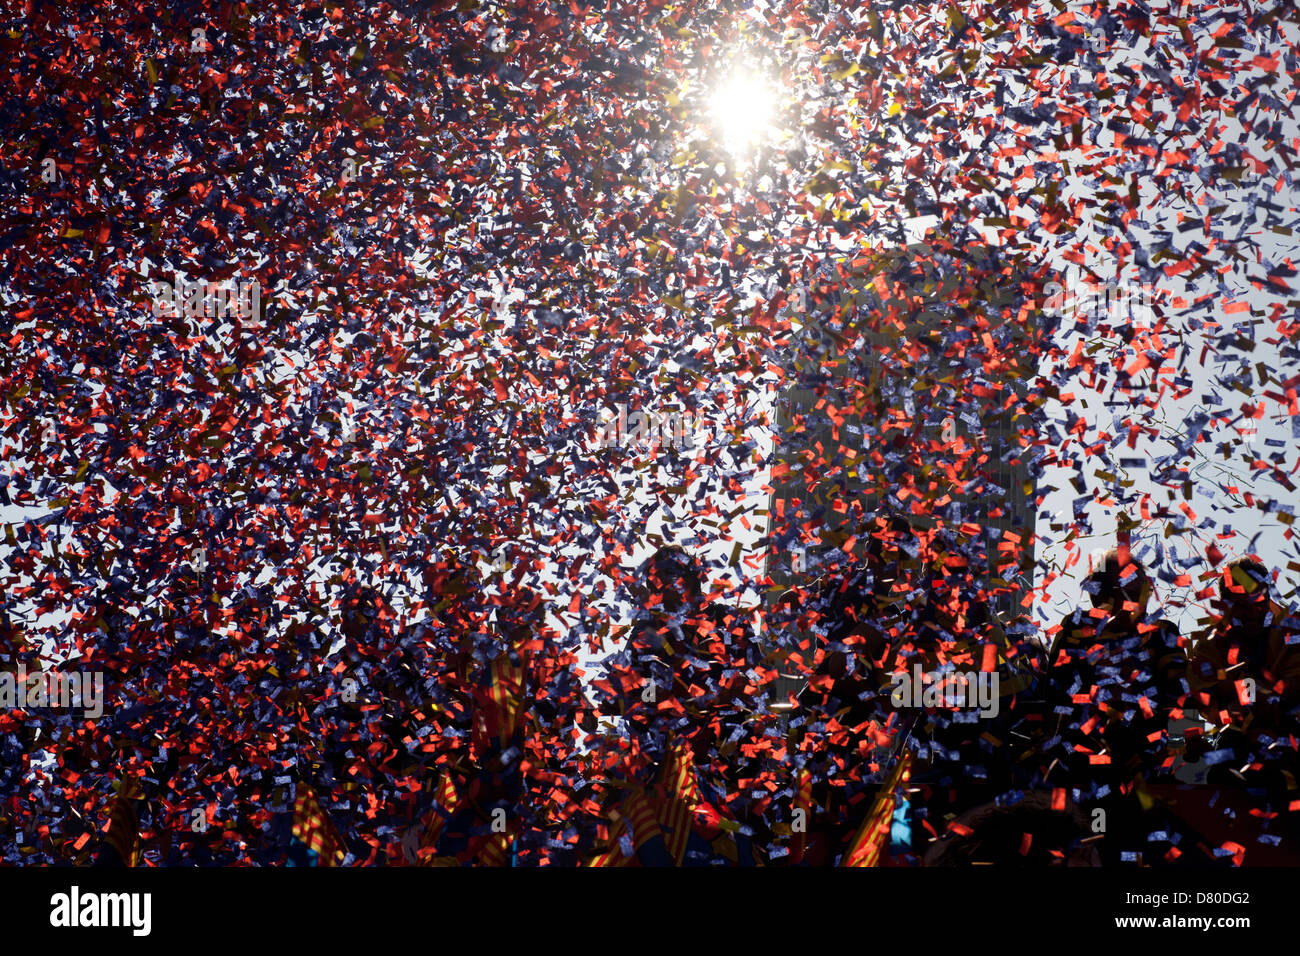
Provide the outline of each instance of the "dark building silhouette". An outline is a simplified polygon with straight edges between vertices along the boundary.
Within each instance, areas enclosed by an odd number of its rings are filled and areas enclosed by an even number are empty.
[[[962,529],[965,546],[985,555],[991,611],[1011,615],[1032,584],[1034,563],[1035,487],[1031,464],[1034,409],[1039,406],[1030,389],[1038,370],[1038,343],[1044,335],[1035,287],[990,246],[932,240],[869,254],[824,269],[793,294],[786,366],[795,382],[783,393],[778,409],[776,467],[771,483],[769,572],[775,597],[791,585],[809,583],[828,559],[844,559],[843,545],[856,535],[850,552],[857,561],[865,558],[864,520],[873,515],[902,516],[915,530]]]

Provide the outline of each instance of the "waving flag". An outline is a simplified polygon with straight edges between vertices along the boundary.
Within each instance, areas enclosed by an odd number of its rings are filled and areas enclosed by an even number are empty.
[[[586,865],[594,867],[615,867],[631,865],[669,865],[672,861],[668,858],[664,836],[651,801],[644,791],[635,789],[625,798],[609,846],[595,854]],[[624,834],[624,819],[631,830],[629,853],[625,854],[621,838]]]
[[[694,776],[693,755],[688,744],[679,741],[672,748],[669,759],[664,766],[663,781],[664,794],[658,816],[658,823],[664,828],[669,854],[676,866],[682,864],[691,829],[694,810],[701,803],[702,798]]]
[[[447,822],[457,811],[461,805],[461,797],[453,779],[450,769],[444,771],[439,782],[435,807],[425,816],[424,829],[416,855],[420,866],[440,866],[445,860],[437,855],[438,844]]]
[[[113,801],[105,831],[104,844],[96,856],[94,865],[101,867],[134,867],[138,865],[140,854],[140,838],[134,804],[139,795],[138,785],[132,778],[123,781]]]
[[[301,786],[295,803],[291,846],[287,866],[333,866],[341,864],[346,854],[342,842],[321,806],[314,792],[306,786]]]
[[[906,750],[885,782],[875,800],[867,817],[841,861],[841,867],[873,867],[878,865],[883,849],[888,845],[899,788],[910,779],[911,752]]]

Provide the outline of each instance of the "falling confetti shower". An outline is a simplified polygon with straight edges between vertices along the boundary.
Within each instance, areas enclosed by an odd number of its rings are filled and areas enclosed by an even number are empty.
[[[102,672],[103,716],[47,707],[0,709],[0,846],[8,863],[88,862],[124,818],[139,835],[114,851],[145,864],[321,862],[567,865],[644,860],[784,863],[876,860],[908,804],[912,846],[966,829],[972,804],[1043,789],[1048,813],[1115,799],[1112,755],[1163,764],[1165,741],[1094,743],[1118,712],[1144,737],[1198,708],[1189,685],[1152,676],[1172,705],[1088,703],[1089,684],[1053,656],[1081,580],[1117,542],[1140,561],[1182,630],[1206,617],[1232,560],[1257,554],[1270,569],[1280,617],[1293,614],[1300,310],[1296,289],[1297,11],[1286,3],[691,3],[259,3],[13,5],[7,17],[0,173],[0,583],[3,669]],[[889,708],[889,674],[915,666],[998,673],[1002,720],[987,727]],[[608,439],[619,410],[695,424],[687,434]],[[1207,859],[1251,860],[1256,847],[1210,841]],[[1172,622],[1133,625],[1186,652]],[[1051,685],[1068,705],[1035,713],[1029,703]],[[972,796],[954,797],[952,766],[964,767]],[[806,552],[816,574],[781,577]],[[1037,758],[1011,756],[1023,736]]]

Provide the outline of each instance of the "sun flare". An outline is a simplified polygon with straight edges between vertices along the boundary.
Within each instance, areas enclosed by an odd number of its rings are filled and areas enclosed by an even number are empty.
[[[771,132],[775,110],[776,97],[771,85],[764,77],[748,69],[738,68],[728,75],[715,90],[710,99],[711,112],[718,131],[726,147],[735,154],[751,148]]]

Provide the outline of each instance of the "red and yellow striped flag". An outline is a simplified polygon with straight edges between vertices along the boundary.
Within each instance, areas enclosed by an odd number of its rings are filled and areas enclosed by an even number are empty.
[[[507,832],[492,832],[486,836],[479,854],[478,862],[481,867],[505,867],[509,865],[510,859],[511,835]]]
[[[648,840],[663,836],[654,811],[644,792],[637,790],[624,799],[621,809],[622,816],[615,822],[611,841],[608,847],[592,856],[585,865],[592,867],[613,867],[626,866],[638,860],[635,854]],[[622,833],[624,818],[631,825],[633,854],[624,857],[618,836]]]
[[[888,844],[899,788],[910,779],[911,753],[905,750],[902,756],[880,790],[865,821],[841,860],[841,867],[873,867],[878,865],[882,854]]]
[[[671,749],[669,758],[665,764],[662,784],[664,793],[657,822],[666,830],[665,836],[668,852],[677,867],[682,865],[687,844],[693,825],[694,810],[703,800],[695,778],[692,751],[688,743],[678,741]]]
[[[492,685],[491,692],[497,736],[503,741],[510,740],[520,719],[525,669],[523,663],[512,664],[507,654],[503,654],[493,661],[491,668]]]
[[[589,859],[585,865],[589,867],[618,867],[628,865],[635,857],[624,857],[621,848],[616,840],[605,849],[598,852]]]
[[[446,769],[440,778],[436,800],[437,805],[425,817],[425,827],[418,852],[420,866],[436,866],[441,864],[436,851],[439,840],[448,820],[460,807],[461,799],[452,776],[451,769]]]
[[[321,806],[315,794],[310,787],[300,784],[295,804],[292,831],[292,838],[303,844],[311,853],[315,854],[319,866],[338,866],[346,855],[343,843]]]
[[[491,662],[488,669],[489,685],[485,695],[481,688],[476,694],[480,703],[475,715],[475,733],[476,747],[481,752],[491,747],[493,740],[504,746],[512,738],[521,718],[525,671],[525,663],[512,664],[508,654],[503,653]]]
[[[134,801],[139,797],[139,789],[133,777],[122,782],[118,791],[114,798],[108,821],[105,826],[104,842],[115,851],[125,866],[134,867],[138,865],[140,854],[140,841],[137,818],[134,807]]]

